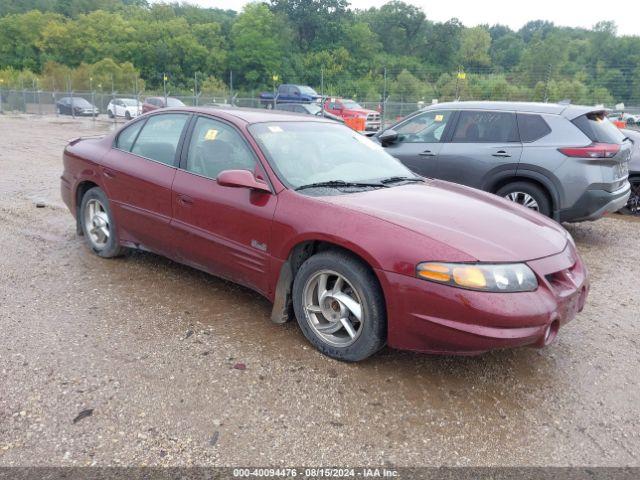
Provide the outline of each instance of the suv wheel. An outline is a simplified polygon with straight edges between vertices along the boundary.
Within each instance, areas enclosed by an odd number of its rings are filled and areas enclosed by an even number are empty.
[[[293,285],[293,301],[296,318],[305,337],[321,352],[335,359],[353,362],[363,360],[380,350],[386,342],[386,310],[382,291],[376,278],[369,268],[356,258],[346,253],[338,251],[327,251],[314,255],[306,260],[297,272]]]
[[[547,216],[551,216],[551,207],[549,199],[546,193],[538,186],[528,182],[514,182],[501,187],[496,193],[497,195],[520,204],[528,208]]]

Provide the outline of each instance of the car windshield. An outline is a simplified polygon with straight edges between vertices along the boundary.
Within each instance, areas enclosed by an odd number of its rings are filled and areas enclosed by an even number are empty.
[[[340,182],[344,184],[379,184],[383,180],[393,178],[419,179],[396,159],[384,151],[380,145],[345,126],[334,123],[304,122],[270,122],[250,125],[249,129],[280,178],[286,185],[293,189],[323,182]]]
[[[306,86],[300,86],[299,89],[301,94],[310,95],[318,95],[316,91],[310,87]]]
[[[316,104],[308,104],[303,107],[304,108],[311,114],[314,115],[320,115],[322,110],[322,107]]]
[[[345,109],[362,109],[363,107],[356,102],[352,100],[343,100],[342,103]]]
[[[73,105],[77,107],[85,108],[92,107],[92,105],[85,99],[80,97],[76,97],[74,98],[73,99]]]
[[[139,102],[137,100],[133,99],[122,99],[122,102],[127,106],[135,106],[139,105]]]
[[[185,104],[181,101],[179,99],[173,98],[167,98],[167,106],[170,107],[176,107],[185,106]]]

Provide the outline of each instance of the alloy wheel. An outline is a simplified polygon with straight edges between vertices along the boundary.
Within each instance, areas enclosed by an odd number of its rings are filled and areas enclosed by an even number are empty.
[[[358,338],[362,332],[365,320],[362,303],[358,294],[346,278],[337,272],[329,270],[322,270],[311,276],[305,285],[303,292],[304,311],[307,322],[316,333],[324,342],[333,346],[346,347],[353,344]]]
[[[515,191],[517,192],[511,192],[506,195],[505,194],[505,198],[535,211],[539,211],[539,206],[537,201],[529,193],[523,192]]]
[[[108,242],[111,234],[109,216],[103,204],[98,199],[90,199],[85,206],[85,216],[84,220],[85,226],[85,230],[89,237],[91,242],[95,248],[100,249],[104,248]]]

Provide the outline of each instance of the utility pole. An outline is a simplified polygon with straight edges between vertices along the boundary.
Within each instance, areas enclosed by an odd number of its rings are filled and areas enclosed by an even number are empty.
[[[70,107],[72,115],[72,116],[75,120],[75,112],[73,94],[70,75],[68,75],[67,78],[67,89],[69,93],[70,101]]]
[[[231,69],[229,75],[230,93],[230,102],[232,106],[234,104],[233,89],[233,72]]]
[[[384,74],[383,93],[383,97],[382,102],[383,100],[382,109],[382,127],[384,130],[386,114],[387,91],[387,69],[385,65],[384,70]]]
[[[321,70],[321,113],[324,118],[324,106],[325,102],[324,89],[324,68],[322,65]]]
[[[195,72],[194,75],[194,102],[195,106],[198,106],[198,89],[197,76],[197,72]]]
[[[166,73],[167,72],[163,73],[163,82],[164,100],[164,106],[167,107],[167,86],[166,88],[167,77]]]
[[[95,122],[96,115],[95,117],[95,95],[93,90],[92,81],[93,80],[91,76],[89,79],[90,87],[91,98],[92,110],[92,118]]]
[[[114,126],[116,124],[117,114],[117,109],[115,101],[115,97],[114,80],[113,73],[111,76],[112,96],[113,119]]]
[[[545,85],[544,102],[548,104],[549,98],[548,99],[549,94],[549,86],[551,78],[552,66],[551,64],[548,64]]]
[[[0,78],[0,114],[2,114],[4,113],[3,109],[2,94],[2,89],[4,81],[4,79]]]

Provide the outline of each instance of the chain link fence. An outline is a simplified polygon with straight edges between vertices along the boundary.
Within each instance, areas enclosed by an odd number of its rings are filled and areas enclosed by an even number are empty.
[[[228,106],[248,108],[265,108],[264,101],[259,100],[259,92],[250,92],[241,96],[222,93],[218,95],[199,93],[183,94],[179,92],[175,94],[160,92],[143,92],[65,91],[18,89],[0,89],[0,113],[14,112],[36,115],[76,115],[73,110],[68,111],[61,107],[61,100],[66,99],[83,99],[88,104],[95,107],[95,111],[77,113],[78,116],[105,117],[112,118],[110,105],[117,100],[125,100],[137,102],[140,107],[146,98],[153,97],[169,97],[178,99],[187,106]],[[358,101],[363,108],[381,113],[385,124],[388,125],[434,102],[456,100],[456,98],[437,98],[427,101],[403,101],[391,100],[388,95],[385,102],[381,94],[379,101]],[[640,107],[624,106],[624,119],[630,127],[640,128]],[[535,99],[527,98],[480,98],[480,100],[498,100],[529,101]],[[603,105],[621,114],[615,105]],[[474,98],[461,98],[461,100],[471,100]],[[113,118],[116,122],[122,118]],[[117,112],[119,117],[125,116]]]

